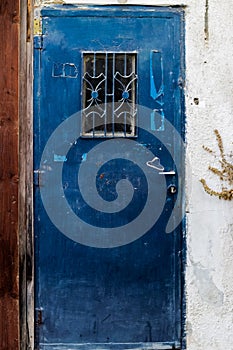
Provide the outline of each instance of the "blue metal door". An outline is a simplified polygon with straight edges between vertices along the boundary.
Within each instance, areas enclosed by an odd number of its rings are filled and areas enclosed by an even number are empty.
[[[182,149],[182,57],[182,10],[146,7],[104,7],[60,6],[42,9],[42,35],[35,36],[34,75],[35,79],[34,108],[35,242],[35,301],[36,349],[172,349],[181,347],[182,295]]]

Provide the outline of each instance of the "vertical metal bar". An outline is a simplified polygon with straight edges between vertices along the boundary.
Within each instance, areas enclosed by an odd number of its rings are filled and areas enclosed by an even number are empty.
[[[108,86],[107,84],[108,78],[107,80],[108,74],[107,76],[108,70],[108,54],[106,51],[105,58],[105,78],[106,76],[105,83],[105,104],[104,108],[105,112],[104,117],[104,134],[106,137],[107,129],[107,101],[108,103],[107,98],[107,90]]]
[[[115,72],[115,62],[116,56],[115,58],[115,53],[113,53],[113,57],[112,72],[113,77],[112,82],[112,117],[113,131],[114,129],[114,124],[115,118],[114,113],[115,105],[114,107],[115,101],[115,78],[114,80]],[[113,135],[114,137],[114,132]]]
[[[96,55],[94,52],[93,57],[93,75],[95,78],[96,74]]]
[[[82,120],[81,125],[81,133],[82,135],[85,134],[85,122],[83,114],[83,110],[86,106],[85,99],[85,90],[86,92],[85,85],[84,76],[86,68],[86,57],[84,53],[81,54],[82,71],[82,75],[81,81],[82,79],[81,94],[81,116]]]
[[[125,52],[124,57],[124,76],[128,75],[127,74],[127,55]],[[127,126],[127,122],[126,113],[124,113],[124,136],[126,137]]]
[[[124,57],[124,76],[128,75],[127,74],[127,55],[125,52]]]
[[[95,78],[96,74],[96,55],[97,54],[93,53],[93,75]],[[95,111],[93,114],[93,130],[92,134],[93,132],[93,138],[95,135]]]
[[[95,112],[92,112],[92,119],[93,117],[92,122],[92,130],[93,128],[92,132],[92,136],[95,137]]]

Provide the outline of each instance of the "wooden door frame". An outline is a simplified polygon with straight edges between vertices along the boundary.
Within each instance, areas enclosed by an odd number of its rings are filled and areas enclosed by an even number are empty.
[[[19,292],[18,273],[19,269],[18,230],[18,192],[19,168],[18,159],[19,149],[18,144],[19,122],[19,86],[18,82],[19,66],[18,58],[19,56],[19,0],[6,1],[0,2],[0,64],[1,68],[0,91],[1,100],[0,111],[0,162],[1,166],[0,175],[0,195],[1,199],[0,206],[0,269],[1,273],[0,278],[0,348],[3,350],[17,349],[19,342]]]
[[[20,349],[34,349],[34,255],[33,228],[33,0],[19,0],[21,5],[20,12],[21,23],[20,30],[20,46],[19,65],[20,69],[19,76],[19,89],[20,93],[19,108],[19,172],[20,176],[19,187],[19,281],[20,303],[19,307],[20,313]]]
[[[0,118],[0,150],[1,158],[0,185],[1,202],[0,239],[0,323],[0,349],[5,350],[32,349],[33,339],[33,322],[27,322],[33,318],[33,284],[32,275],[33,271],[32,212],[32,130],[32,11],[32,0],[2,0],[0,4],[0,31],[1,35],[0,46],[1,57],[0,61],[1,69],[0,91],[1,95]]]

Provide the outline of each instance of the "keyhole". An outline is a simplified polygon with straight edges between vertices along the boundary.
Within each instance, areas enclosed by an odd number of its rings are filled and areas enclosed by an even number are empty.
[[[177,191],[177,189],[175,185],[171,185],[168,187],[168,191],[171,193],[169,194],[175,194]]]

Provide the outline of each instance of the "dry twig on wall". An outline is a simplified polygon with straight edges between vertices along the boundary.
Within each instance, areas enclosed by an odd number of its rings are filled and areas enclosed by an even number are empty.
[[[212,189],[207,185],[206,180],[202,178],[200,181],[202,184],[204,189],[208,194],[213,195],[225,200],[232,200],[233,198],[233,187],[232,189],[233,181],[233,164],[228,161],[227,158],[231,158],[232,155],[231,155],[227,157],[225,154],[222,139],[220,134],[218,130],[214,130],[214,131],[218,145],[219,151],[219,162],[221,166],[220,169],[216,168],[212,166],[209,166],[209,170],[213,173],[218,176],[221,182],[222,186],[222,187],[221,191],[216,191]],[[209,147],[203,146],[203,149],[207,151],[209,153],[215,156],[215,152],[211,149]]]

